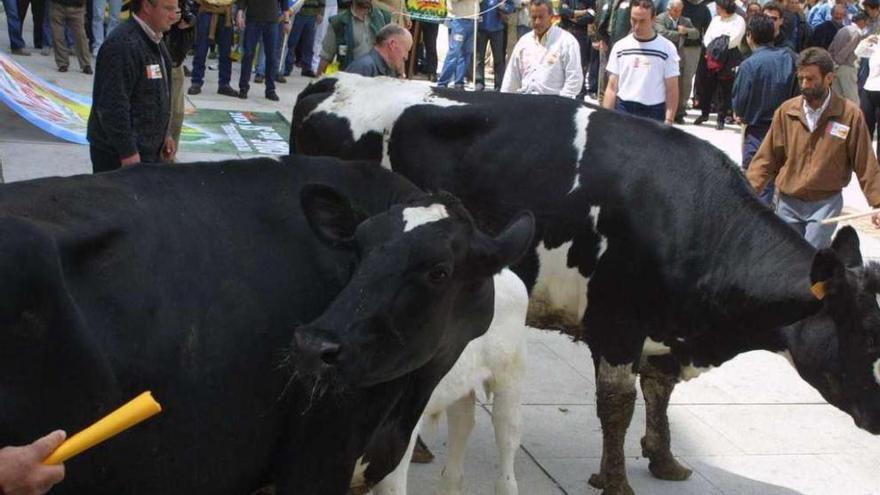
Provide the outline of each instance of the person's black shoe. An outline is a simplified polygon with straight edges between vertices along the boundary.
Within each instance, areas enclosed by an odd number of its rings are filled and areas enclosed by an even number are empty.
[[[462,83],[457,83],[455,84],[454,85],[454,89],[460,90],[464,90],[464,84]]]
[[[261,84],[259,83],[264,83],[264,76],[262,75],[255,75],[254,78],[254,83]]]
[[[275,81],[278,83],[286,83],[287,81],[286,77],[284,75],[280,74],[278,74],[277,76],[276,74]]]
[[[483,91],[485,90],[485,86],[484,83],[477,82],[475,86],[475,91]]]
[[[239,92],[238,92],[231,87],[229,86],[221,86],[223,87],[219,87],[217,93],[221,95],[233,97],[237,97],[239,96]]]
[[[304,69],[300,72],[303,77],[313,78],[317,77],[316,73],[315,72],[311,70]]]
[[[685,117],[680,115],[675,117],[674,122],[676,124],[682,125],[686,123],[684,118]]]
[[[273,101],[279,101],[280,99],[276,92],[274,91],[267,91],[265,94],[266,99]]]
[[[187,93],[189,95],[197,95],[201,93],[201,86],[199,85],[191,85],[188,90]]]
[[[26,48],[12,48],[10,52],[14,55],[23,56],[29,56],[31,55],[30,51]]]
[[[437,80],[437,75],[434,73],[430,74],[429,74],[428,78],[430,82],[436,82]]]
[[[716,130],[723,130],[725,127],[725,118],[719,115],[715,126]]]
[[[84,67],[83,66],[82,71],[83,73],[89,75],[93,74],[93,70],[91,66],[88,65]]]
[[[191,71],[186,65],[183,66],[184,76],[187,77],[191,77],[192,72]]]
[[[68,71],[68,66],[62,66],[58,68],[58,71],[63,73]]]
[[[241,99],[247,99],[248,95],[248,89],[240,89],[238,93],[238,97]]]
[[[693,123],[693,125],[700,125],[707,121],[709,116],[705,115],[699,115],[701,116],[697,117]]]

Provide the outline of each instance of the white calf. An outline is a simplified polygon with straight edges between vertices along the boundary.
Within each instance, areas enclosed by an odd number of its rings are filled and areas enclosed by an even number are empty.
[[[470,342],[454,366],[436,387],[422,416],[420,425],[428,422],[436,425],[443,411],[447,412],[448,430],[448,451],[447,462],[442,472],[439,493],[445,495],[462,494],[464,453],[469,435],[475,423],[474,413],[477,390],[483,389],[488,397],[494,395],[492,412],[496,441],[499,453],[499,476],[496,482],[496,495],[517,495],[518,491],[514,471],[514,458],[521,439],[521,416],[520,407],[521,383],[525,368],[526,334],[525,320],[528,306],[528,294],[522,281],[507,269],[494,277],[495,293],[495,306],[494,317],[488,331],[482,336]],[[399,466],[372,490],[375,495],[405,495],[408,469],[419,427],[413,433],[408,450]]]

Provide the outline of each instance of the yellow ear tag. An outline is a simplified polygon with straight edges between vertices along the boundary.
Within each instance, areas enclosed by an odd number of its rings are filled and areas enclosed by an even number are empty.
[[[825,299],[826,293],[826,281],[815,282],[811,287],[811,291],[815,297],[819,300]]]

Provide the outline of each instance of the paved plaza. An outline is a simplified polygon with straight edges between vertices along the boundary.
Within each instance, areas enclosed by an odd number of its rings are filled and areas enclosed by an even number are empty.
[[[880,439],[856,428],[849,416],[826,404],[819,394],[800,379],[786,360],[770,353],[756,352],[742,355],[727,364],[676,388],[669,408],[674,454],[695,473],[687,482],[666,482],[651,478],[638,444],[644,429],[644,405],[640,397],[626,444],[629,479],[636,493],[643,495],[855,495],[880,494]],[[521,495],[592,494],[600,492],[586,485],[590,474],[598,470],[601,452],[601,431],[595,412],[595,394],[592,363],[587,347],[555,332],[531,329],[523,397],[524,437],[517,458],[517,473]],[[5,107],[0,107],[0,156],[3,181],[12,182],[47,176],[90,173],[88,147],[64,142],[38,130]],[[248,101],[215,95],[217,71],[208,71],[202,95],[187,98],[194,108],[266,111],[279,111],[289,119],[296,96],[310,81],[297,75],[276,86],[282,101],[276,103],[263,99],[261,85],[252,85]],[[494,492],[496,454],[488,404],[477,411],[477,424],[468,447],[465,494],[490,495]],[[12,59],[48,81],[78,93],[91,94],[92,76],[81,74],[74,63],[67,74],[56,72],[52,57],[43,57],[36,50],[32,56]],[[431,495],[445,455],[444,427],[428,442],[437,457],[433,464],[413,467],[410,472],[410,494]],[[741,134],[732,125],[720,132],[709,126],[697,127],[686,125],[680,128],[712,142],[738,162]],[[860,236],[866,258],[880,261],[880,236],[861,226]],[[859,211],[868,208],[854,180],[845,192],[846,208]],[[181,153],[182,161],[233,159],[235,155]],[[0,49],[8,51],[5,18],[0,24]],[[233,87],[239,74],[234,63]]]

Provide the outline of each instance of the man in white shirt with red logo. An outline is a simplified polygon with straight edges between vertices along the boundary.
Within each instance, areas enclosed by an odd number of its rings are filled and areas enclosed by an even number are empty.
[[[549,0],[532,0],[529,7],[533,30],[521,37],[513,49],[501,87],[501,92],[531,94],[545,94],[558,95],[573,98],[580,93],[584,83],[579,45],[575,37],[566,31],[551,24],[553,10]]]
[[[609,56],[606,70],[609,74],[609,79],[602,104],[606,108],[672,124],[674,120],[679,99],[678,89],[679,67],[679,57],[676,46],[666,38],[658,36],[654,28],[656,9],[652,0],[634,0],[631,4],[631,20],[632,32],[614,44]]]

